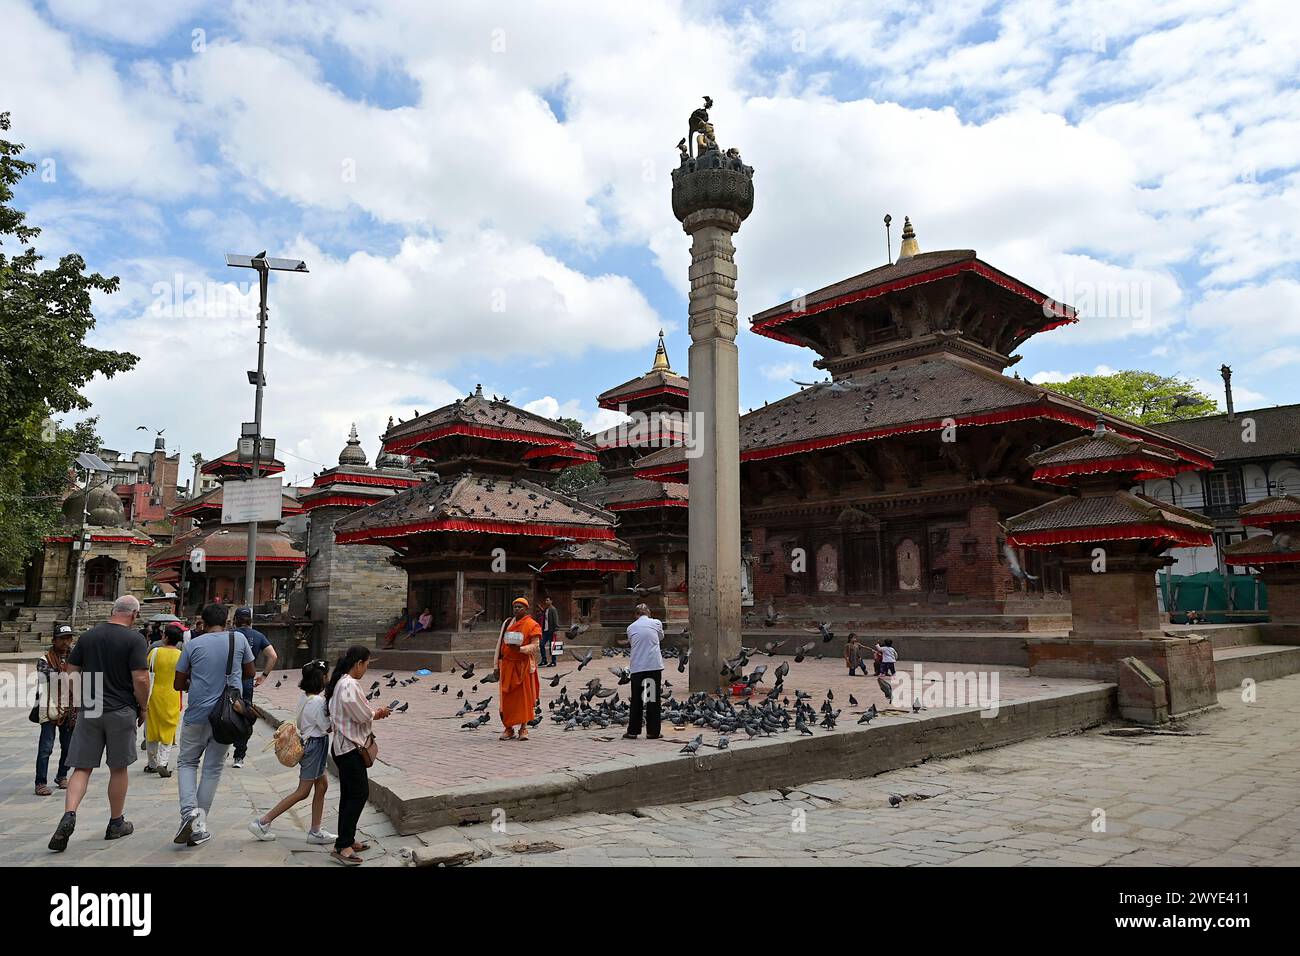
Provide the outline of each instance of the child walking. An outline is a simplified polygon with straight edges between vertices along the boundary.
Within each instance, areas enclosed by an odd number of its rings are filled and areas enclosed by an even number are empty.
[[[879,676],[893,676],[896,672],[897,652],[893,645],[893,638],[887,638],[875,646],[875,650],[879,657],[879,668],[877,672]]]
[[[334,844],[337,836],[322,829],[323,812],[328,783],[326,766],[329,750],[330,719],[327,714],[324,692],[327,682],[328,664],[318,659],[304,666],[299,686],[304,695],[300,703],[296,723],[304,748],[300,764],[300,782],[298,788],[261,817],[249,823],[248,829],[257,839],[265,841],[276,839],[269,825],[280,815],[311,795],[312,799],[311,827],[307,835],[309,844]]]

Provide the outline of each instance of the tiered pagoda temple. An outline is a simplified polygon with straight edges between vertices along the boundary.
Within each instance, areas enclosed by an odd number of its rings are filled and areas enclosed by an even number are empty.
[[[251,462],[241,462],[235,451],[203,464],[201,473],[213,476],[220,484],[206,494],[178,505],[171,513],[171,518],[188,520],[192,526],[149,559],[149,572],[154,581],[176,584],[184,616],[219,598],[226,604],[241,604],[245,594],[247,526],[220,524],[225,482],[251,477]],[[270,521],[258,525],[254,601],[260,605],[278,600],[286,582],[304,567],[307,559],[289,536],[277,530],[278,522]],[[290,495],[282,496],[282,516],[287,517],[302,513],[302,504]],[[190,570],[190,554],[196,548],[203,548],[206,567],[202,574]],[[285,464],[277,460],[260,464],[261,476],[283,473]]]
[[[1270,619],[1274,628],[1300,629],[1300,498],[1292,494],[1269,497],[1242,507],[1237,511],[1244,526],[1267,530],[1269,534],[1253,535],[1230,546],[1225,553],[1225,561],[1231,565],[1256,569],[1267,588]]]
[[[600,507],[559,493],[549,486],[565,465],[598,460],[595,446],[570,434],[561,424],[513,406],[507,400],[484,397],[481,387],[466,398],[392,427],[383,438],[385,454],[403,454],[430,464],[435,470],[415,472],[426,480],[337,520],[333,530],[338,544],[384,546],[395,552],[392,562],[407,572],[407,606],[417,615],[428,608],[434,620],[431,631],[406,640],[391,655],[414,654],[424,666],[449,669],[452,658],[490,660],[498,629],[516,595],[528,596],[535,609],[543,596],[551,596],[565,625],[582,617],[598,626],[599,600],[607,575],[631,570],[633,551],[615,535],[616,515]]]
[[[758,313],[750,319],[753,333],[816,351],[829,378],[740,417],[742,525],[759,608],[770,602],[788,622],[837,619],[869,626],[917,626],[942,619],[944,629],[1062,629],[1068,625],[1068,580],[1058,558],[1048,552],[1010,553],[1029,577],[1013,574],[1002,526],[1004,519],[1052,499],[1053,492],[1034,482],[1026,456],[1092,429],[1096,410],[1004,371],[1020,359],[1014,352],[1034,335],[1077,321],[1075,311],[982,261],[972,249],[922,253],[909,225],[899,260]],[[1115,432],[1165,450],[1178,467],[1209,466],[1209,452],[1132,423],[1116,421]],[[669,447],[639,460],[635,474],[648,480],[685,480],[684,449]]]
[[[314,646],[329,659],[353,643],[368,642],[406,607],[407,586],[405,573],[390,561],[393,551],[381,546],[337,547],[334,528],[339,519],[423,482],[400,457],[382,451],[371,468],[354,424],[336,465],[315,475],[311,488],[298,496],[301,508],[309,515],[307,538],[306,614],[315,625]]]
[[[1217,703],[1213,644],[1202,636],[1166,634],[1167,617],[1158,608],[1155,573],[1174,562],[1166,553],[1171,547],[1204,545],[1211,541],[1212,524],[1206,517],[1128,490],[1144,478],[1170,475],[1199,466],[1168,447],[1113,433],[1099,418],[1094,432],[1027,456],[1037,481],[1073,485],[1078,491],[1006,519],[1008,542],[1015,547],[1047,551],[1058,556],[1068,574],[1072,596],[1072,628],[1066,638],[1028,638],[1030,673],[1054,677],[1079,677],[1119,682],[1119,708],[1125,717],[1147,723],[1157,723]]]
[[[578,497],[618,515],[620,537],[629,543],[635,553],[630,584],[658,589],[636,596],[621,588],[603,597],[602,619],[611,622],[631,622],[635,605],[643,600],[671,634],[685,627],[688,621],[687,568],[687,521],[689,494],[686,482],[637,477],[638,462],[651,452],[683,445],[688,417],[689,381],[672,370],[661,331],[652,367],[647,373],[606,391],[598,397],[599,407],[625,412],[630,419],[592,437],[605,481],[582,491]]]

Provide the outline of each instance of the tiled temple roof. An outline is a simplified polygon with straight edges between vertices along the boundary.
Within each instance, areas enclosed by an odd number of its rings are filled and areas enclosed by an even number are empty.
[[[579,493],[579,497],[583,500],[614,511],[637,506],[685,506],[689,500],[689,491],[687,483],[658,481],[632,477],[626,477],[588,488]]]
[[[251,474],[252,462],[240,462],[238,455],[238,450],[234,450],[207,462],[201,466],[200,471],[204,474],[219,474],[229,472],[235,472],[240,473],[247,472]],[[260,461],[259,466],[260,475],[264,476],[276,474],[285,471],[285,464],[277,458],[269,461]]]
[[[648,372],[643,375],[601,393],[597,399],[600,407],[608,409],[617,409],[621,403],[626,403],[637,398],[648,397],[656,395],[670,395],[683,398],[689,395],[689,382],[687,378],[678,374],[670,369],[656,369]]]
[[[1218,462],[1275,457],[1300,457],[1300,404],[1235,412],[1235,420],[1230,420],[1226,413],[1200,418],[1157,423],[1150,426],[1153,431],[1212,450]],[[1252,442],[1242,440],[1245,433],[1243,422],[1247,418],[1254,422]]]
[[[243,562],[247,557],[247,532],[244,525],[231,526],[207,529],[197,529],[178,538],[151,558],[148,563],[149,568],[176,567],[187,562],[190,551],[197,546],[203,548],[207,561],[225,564]],[[290,537],[273,531],[259,531],[257,538],[257,562],[275,565],[301,565],[307,562],[305,555],[294,547]]]
[[[1283,495],[1265,498],[1238,508],[1238,514],[1244,525],[1260,527],[1279,524],[1300,523],[1300,497],[1292,495]]]
[[[1236,565],[1300,563],[1300,535],[1295,536],[1284,532],[1276,532],[1270,535],[1260,535],[1248,537],[1231,545],[1224,550],[1224,559],[1226,563]]]
[[[591,571],[605,572],[632,571],[637,570],[635,550],[621,539],[612,538],[600,540],[585,540],[559,544],[545,552],[544,557],[546,562],[542,569],[542,574]]]
[[[221,512],[224,498],[224,485],[219,485],[196,499],[179,502],[170,512],[170,516],[177,517],[197,515],[207,511]],[[282,494],[282,514],[286,516],[300,514],[304,509],[299,499],[287,494]]]
[[[974,427],[1025,419],[1046,418],[1092,429],[1098,413],[1094,409],[1045,388],[950,355],[938,355],[933,358],[866,371],[832,383],[821,383],[740,416],[740,446],[742,463],[908,433],[942,430],[949,419],[959,427]],[[1148,442],[1163,453],[1173,452],[1181,459],[1202,467],[1210,464],[1204,450],[1157,433],[1141,425],[1116,419],[1111,427],[1117,433]],[[685,449],[678,447],[655,451],[636,462],[637,476],[648,478],[678,477],[685,474]]]
[[[1132,482],[1155,477],[1169,477],[1181,470],[1198,467],[1195,463],[1181,459],[1176,452],[1135,438],[1119,435],[1109,430],[1077,437],[1025,457],[1028,463],[1035,466],[1034,480],[1068,485],[1074,477],[1097,474],[1113,474],[1119,477],[1127,475]]]
[[[334,527],[338,543],[391,540],[425,532],[476,532],[551,537],[612,538],[615,516],[601,508],[576,500],[531,481],[468,472],[438,482],[432,481],[401,492],[342,518]]]
[[[1167,540],[1182,544],[1209,544],[1212,523],[1202,515],[1167,504],[1137,493],[1118,491],[1107,494],[1063,497],[1009,518],[1004,522],[1009,544],[1024,546],[1148,538]]]

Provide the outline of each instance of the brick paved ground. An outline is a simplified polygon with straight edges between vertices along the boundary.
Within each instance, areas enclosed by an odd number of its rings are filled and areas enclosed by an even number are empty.
[[[542,672],[542,706],[546,719],[531,732],[529,742],[498,741],[501,725],[497,714],[498,686],[465,680],[457,674],[436,673],[410,686],[389,688],[381,684],[382,696],[373,703],[388,703],[395,699],[410,703],[410,710],[378,725],[382,761],[401,770],[410,782],[433,789],[522,777],[578,767],[620,757],[676,751],[700,730],[692,727],[678,732],[668,725],[663,742],[622,740],[623,727],[615,725],[603,730],[566,732],[549,718],[548,704],[566,685],[572,698],[593,675],[609,688],[618,684],[608,668],[625,664],[626,657],[595,659],[579,673],[571,662]],[[834,706],[843,708],[841,728],[853,727],[859,712],[873,703],[882,710],[887,704],[873,677],[849,677],[838,661],[809,659],[792,666],[785,685],[792,699],[797,688],[813,695],[812,705],[819,706],[828,688],[834,695]],[[1093,682],[1031,678],[1024,668],[998,667],[1000,699],[1008,701],[1055,689],[1098,686]],[[278,671],[258,692],[258,702],[286,712],[297,708],[296,676]],[[464,702],[455,696],[460,691],[476,703],[491,695],[493,722],[474,732],[460,729],[467,717],[452,717]],[[686,696],[688,673],[679,673],[672,661],[664,675],[677,699]],[[971,665],[926,663],[926,671],[992,672],[993,668]],[[767,662],[770,670],[789,657],[757,658],[754,663]],[[549,687],[549,678],[556,673],[569,675],[558,688]],[[367,688],[387,670],[372,670],[363,683]],[[449,693],[432,693],[431,687],[450,683]],[[731,745],[740,748],[750,745],[743,737]],[[850,693],[860,703],[856,708],[849,704]],[[711,744],[718,736],[710,732],[704,739]],[[396,672],[397,680],[412,676],[407,672]],[[910,672],[910,662],[898,666]],[[623,687],[619,699],[628,697]]]
[[[853,781],[831,780],[786,793],[769,792],[681,805],[647,808],[635,814],[588,814],[526,824],[507,823],[505,833],[494,833],[487,824],[421,833],[420,840],[441,844],[462,842],[491,855],[477,865],[828,865],[1169,865],[1300,865],[1300,679],[1299,675],[1258,684],[1259,700],[1247,706],[1236,692],[1220,694],[1222,708],[1190,719],[1179,727],[1184,735],[1111,736],[1107,727],[1072,736],[1042,739]],[[1105,832],[1093,832],[1096,810],[1105,811]],[[907,798],[897,810],[887,804],[891,793]],[[803,812],[805,832],[793,832],[798,810]]]

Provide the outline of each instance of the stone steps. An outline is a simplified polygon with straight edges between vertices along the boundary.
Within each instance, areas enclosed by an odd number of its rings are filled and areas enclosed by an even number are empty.
[[[1260,644],[1256,645],[1239,645],[1213,650],[1218,691],[1222,692],[1241,686],[1242,682],[1248,679],[1256,682],[1283,677],[1300,672],[1300,646]]]

